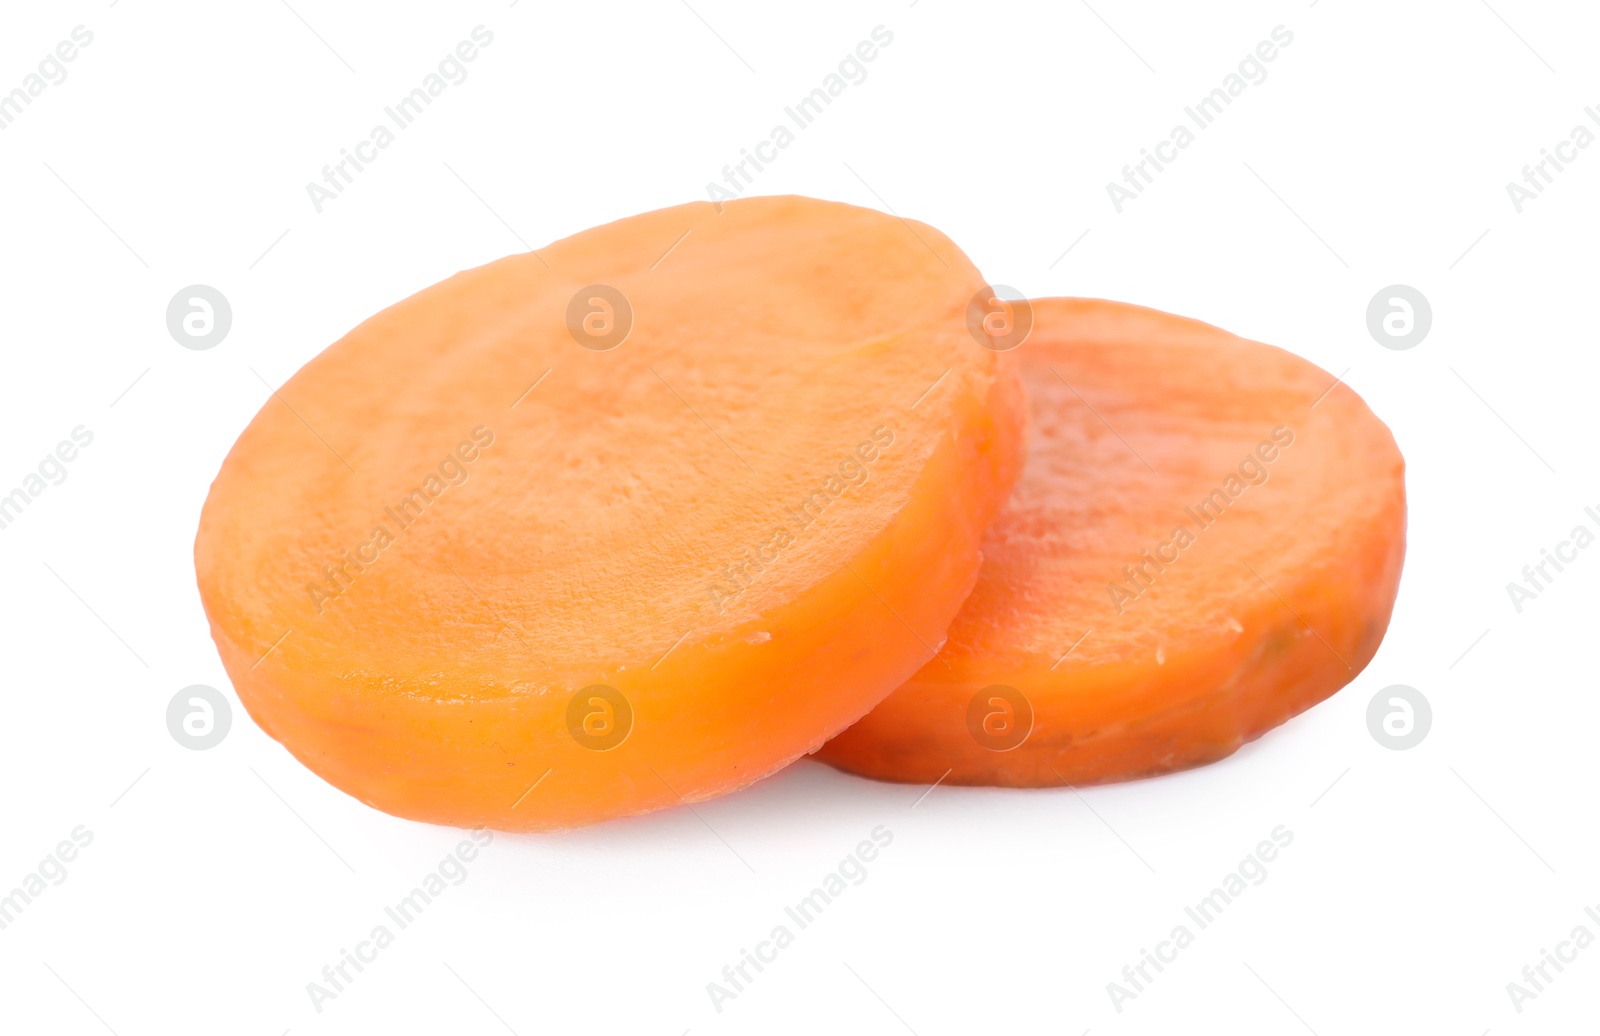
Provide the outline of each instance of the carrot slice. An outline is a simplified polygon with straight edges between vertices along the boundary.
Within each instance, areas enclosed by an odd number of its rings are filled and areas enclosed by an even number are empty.
[[[818,754],[836,767],[884,780],[1025,786],[1095,783],[1162,773],[1214,761],[1333,693],[1369,663],[1387,628],[1402,566],[1406,522],[1403,461],[1389,432],[1355,393],[1309,362],[1197,322],[1143,308],[1100,300],[1048,299],[1033,302],[1033,333],[1019,351],[1034,417],[1027,466],[1014,494],[986,536],[981,574],[938,659]]]
[[[977,576],[980,538],[1020,472],[1025,407],[1017,374],[968,333],[967,304],[984,282],[967,258],[937,230],[847,205],[791,197],[690,204],[622,220],[452,277],[373,316],[309,363],[266,402],[227,456],[204,508],[194,549],[199,586],[217,648],[251,717],[311,769],[360,800],[398,816],[449,824],[545,830],[709,798],[750,783],[823,743],[927,663]]]

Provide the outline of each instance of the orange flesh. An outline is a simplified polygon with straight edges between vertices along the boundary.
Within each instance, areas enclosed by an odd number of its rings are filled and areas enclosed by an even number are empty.
[[[1104,782],[1168,772],[1216,760],[1335,692],[1368,664],[1387,629],[1402,566],[1406,520],[1403,460],[1389,432],[1355,393],[1309,362],[1194,321],[1107,300],[1035,300],[1033,335],[1018,349],[1033,416],[1027,465],[1016,491],[986,536],[980,577],[937,659],[817,755],[848,771],[893,781],[1034,786]]]
[[[968,334],[965,308],[984,281],[963,254],[936,230],[854,207],[799,198],[692,204],[633,217],[452,277],[372,317],[305,366],[255,415],[212,484],[195,545],[197,576],[214,639],[241,699],[257,723],[324,779],[378,809],[417,820],[515,830],[571,826],[712,797],[748,784],[822,744],[928,662],[977,575],[980,539],[1020,471],[1025,405],[1015,371]],[[568,329],[568,302],[595,283],[619,288],[635,314],[627,339],[605,351],[582,347]],[[603,751],[581,744],[567,716],[576,695],[584,733],[629,732]],[[592,684],[619,691],[633,717],[590,701]]]

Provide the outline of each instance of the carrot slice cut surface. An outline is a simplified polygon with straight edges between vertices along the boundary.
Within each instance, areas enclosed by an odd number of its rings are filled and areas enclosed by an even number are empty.
[[[372,317],[307,364],[264,404],[223,463],[202,514],[194,552],[201,595],[220,654],[251,717],[311,769],[365,803],[406,818],[517,830],[571,826],[707,798],[748,784],[822,744],[928,663],[976,578],[981,537],[1020,473],[1026,406],[1015,367],[968,332],[967,309],[984,281],[962,252],[935,229],[846,205],[792,197],[691,204],[633,217],[451,277]]]
[[[1013,496],[986,535],[981,575],[939,658],[819,752],[819,758],[846,770],[885,780],[1026,786],[1094,783],[1162,773],[1214,761],[1335,692],[1369,663],[1387,628],[1402,567],[1406,520],[1403,460],[1389,432],[1354,392],[1318,367],[1276,348],[1248,341],[1202,323],[1130,305],[1081,298],[1034,301],[1032,334],[1018,350],[1033,417],[1027,466]]]

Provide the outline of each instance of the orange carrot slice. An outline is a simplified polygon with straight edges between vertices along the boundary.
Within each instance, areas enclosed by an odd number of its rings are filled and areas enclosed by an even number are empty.
[[[1029,457],[1019,486],[985,538],[979,582],[954,624],[941,656],[818,754],[836,767],[884,780],[1025,786],[1096,783],[1167,772],[1214,761],[1333,693],[1369,663],[1387,628],[1401,570],[1406,520],[1403,461],[1389,432],[1353,391],[1308,362],[1195,321],[1105,300],[1047,299],[1033,302],[1033,333],[1019,351],[1033,415]]]
[[[356,798],[394,815],[448,824],[544,830],[705,799],[748,784],[823,743],[928,662],[976,577],[981,536],[1020,471],[1025,406],[1016,374],[967,331],[967,306],[984,281],[952,242],[931,228],[845,205],[791,197],[691,204],[622,220],[452,277],[372,317],[307,364],[267,401],[233,447],[211,489],[194,547],[200,591],[218,650],[251,717],[307,766]]]

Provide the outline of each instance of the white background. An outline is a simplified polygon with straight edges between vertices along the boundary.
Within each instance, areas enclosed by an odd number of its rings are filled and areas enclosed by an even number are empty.
[[[9,91],[80,23],[95,40],[0,136],[0,492],[12,489],[78,424],[95,440],[1,537],[0,892],[20,881],[78,824],[94,841],[0,936],[0,1029],[22,1033],[918,1033],[1573,1033],[1600,1008],[1600,946],[1588,949],[1518,1014],[1505,987],[1600,905],[1594,642],[1600,549],[1590,549],[1519,615],[1505,587],[1600,505],[1594,400],[1599,148],[1588,149],[1519,215],[1504,187],[1600,105],[1593,6],[1544,0],[1244,2],[870,3],[435,4],[260,0],[228,3],[8,4],[0,22],[0,91]],[[1079,792],[922,788],[865,782],[806,761],[751,789],[708,804],[546,837],[500,835],[441,899],[318,1015],[305,990],[458,842],[460,833],[387,817],[326,786],[235,709],[232,733],[209,752],[180,747],[164,725],[168,700],[189,683],[232,691],[207,635],[190,555],[200,505],[225,452],[273,387],[362,318],[448,274],[621,216],[694,199],[880,23],[895,41],[753,185],[888,209],[941,227],[996,281],[1035,295],[1096,295],[1150,304],[1295,350],[1351,384],[1393,429],[1408,462],[1409,555],[1392,628],[1369,670],[1329,701],[1217,765],[1177,776]],[[320,216],[304,188],[481,23],[495,42]],[[1119,216],[1104,189],[1280,24],[1295,37],[1254,85]],[[719,1015],[705,990],[878,824],[895,836],[868,872]],[[1119,1014],[1105,989],[1278,824],[1295,839],[1253,886]],[[210,352],[180,349],[164,325],[168,299],[193,283],[217,286],[233,304],[232,333]],[[1416,286],[1433,304],[1432,333],[1412,351],[1382,349],[1365,329],[1368,300],[1393,283]],[[1434,728],[1418,748],[1391,752],[1367,733],[1367,702],[1399,682],[1430,699]]]

